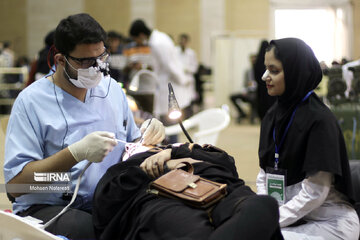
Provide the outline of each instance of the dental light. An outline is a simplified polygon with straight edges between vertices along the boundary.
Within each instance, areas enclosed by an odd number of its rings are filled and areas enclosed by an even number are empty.
[[[168,101],[169,110],[168,113],[169,118],[173,120],[180,119],[180,118],[182,115],[182,114],[178,105],[173,89],[171,83],[168,83],[169,92]]]
[[[182,112],[181,112],[175,96],[174,90],[173,89],[171,83],[168,83],[169,92],[168,101],[168,117],[173,120],[178,120],[178,122],[182,130],[189,141],[191,143],[193,143],[193,141],[188,133],[184,127],[181,120]]]

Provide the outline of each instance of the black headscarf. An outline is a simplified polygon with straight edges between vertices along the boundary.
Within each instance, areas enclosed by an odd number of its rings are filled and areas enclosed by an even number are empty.
[[[308,99],[302,102],[302,99],[319,84],[322,78],[322,72],[319,63],[310,47],[300,39],[290,38],[270,41],[270,45],[275,45],[277,58],[282,62],[284,72],[285,84],[285,91],[267,113],[262,122],[261,129],[259,149],[260,166],[266,171],[266,167],[274,167],[274,160],[275,146],[273,138],[273,130],[275,126],[276,142],[278,147],[288,123],[295,108],[298,106],[294,119],[289,129],[279,152],[279,167],[287,170],[286,186],[295,184],[303,180],[306,176],[319,171],[326,171],[334,174],[335,178],[335,188],[352,199],[352,188],[348,161],[344,139],[341,131],[336,119],[329,109],[322,103],[315,93],[312,93]]]
[[[286,91],[279,99],[280,105],[287,106],[298,102],[311,90],[315,89],[322,79],[322,71],[319,63],[310,47],[306,43],[299,39],[293,38],[284,38],[286,39],[274,40],[269,43],[274,44],[278,50],[279,56],[279,60],[282,62],[285,76],[285,83]]]

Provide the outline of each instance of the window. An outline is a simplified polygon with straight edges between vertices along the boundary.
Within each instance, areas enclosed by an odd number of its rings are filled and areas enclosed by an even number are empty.
[[[272,18],[272,24],[273,38],[295,37],[304,40],[313,50],[319,61],[325,61],[328,65],[334,60],[340,61],[343,58],[352,59],[352,8],[350,3],[345,0],[324,1],[320,0],[306,1],[293,1],[271,0]]]
[[[295,37],[303,40],[310,46],[311,46],[315,54],[319,61],[331,62],[335,57],[334,51],[335,47],[334,37],[335,25],[335,18],[333,12],[325,9],[303,9],[299,10],[295,9],[279,9],[275,11],[275,38]]]

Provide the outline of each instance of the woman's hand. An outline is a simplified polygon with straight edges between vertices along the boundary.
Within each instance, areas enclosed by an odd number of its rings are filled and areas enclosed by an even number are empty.
[[[164,166],[165,162],[170,160],[171,158],[171,153],[172,149],[166,149],[162,151],[145,159],[144,161],[140,166],[143,171],[147,173],[150,177],[154,178],[158,177],[164,173]]]
[[[189,158],[171,159],[171,149],[167,149],[147,158],[140,166],[144,172],[146,172],[150,177],[155,178],[156,178],[164,174],[164,164],[165,166],[165,163],[169,170],[171,170],[185,166],[186,165],[181,163],[183,162],[187,162],[191,164],[197,162],[201,162],[200,160],[196,160],[191,158]]]

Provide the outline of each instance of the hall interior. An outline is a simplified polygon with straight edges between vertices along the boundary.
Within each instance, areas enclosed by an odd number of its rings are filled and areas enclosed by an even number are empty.
[[[242,90],[242,79],[244,71],[249,67],[248,54],[257,51],[259,42],[263,39],[273,39],[275,35],[275,26],[274,13],[277,8],[294,8],[299,9],[311,6],[317,8],[324,6],[334,12],[339,8],[347,11],[346,20],[351,22],[349,29],[353,30],[346,51],[350,51],[349,59],[360,58],[360,46],[358,42],[360,38],[360,0],[294,0],[290,1],[278,0],[144,0],[108,0],[104,1],[90,0],[81,0],[77,1],[67,0],[50,1],[46,0],[0,0],[0,41],[11,41],[13,50],[20,56],[24,55],[32,59],[43,46],[43,39],[47,32],[53,29],[61,19],[71,14],[82,12],[87,12],[100,22],[106,31],[115,30],[127,35],[132,20],[141,17],[153,28],[163,31],[176,38],[180,33],[185,32],[191,36],[191,46],[197,53],[200,62],[212,68],[213,72],[207,92],[207,102],[204,108],[217,107],[225,103],[229,105],[232,119],[230,125],[220,133],[217,145],[234,157],[239,175],[255,192],[255,181],[258,170],[258,145],[260,129],[259,120],[253,125],[245,121],[238,125],[235,120],[236,115],[228,97],[233,92]],[[0,190],[0,209],[10,209],[11,206],[4,192]],[[4,155],[4,142],[0,143],[0,156]],[[3,171],[0,171],[0,183],[4,183],[3,178]],[[2,131],[0,138],[5,138]],[[337,34],[343,37],[345,34]],[[181,140],[185,141],[184,135]]]

